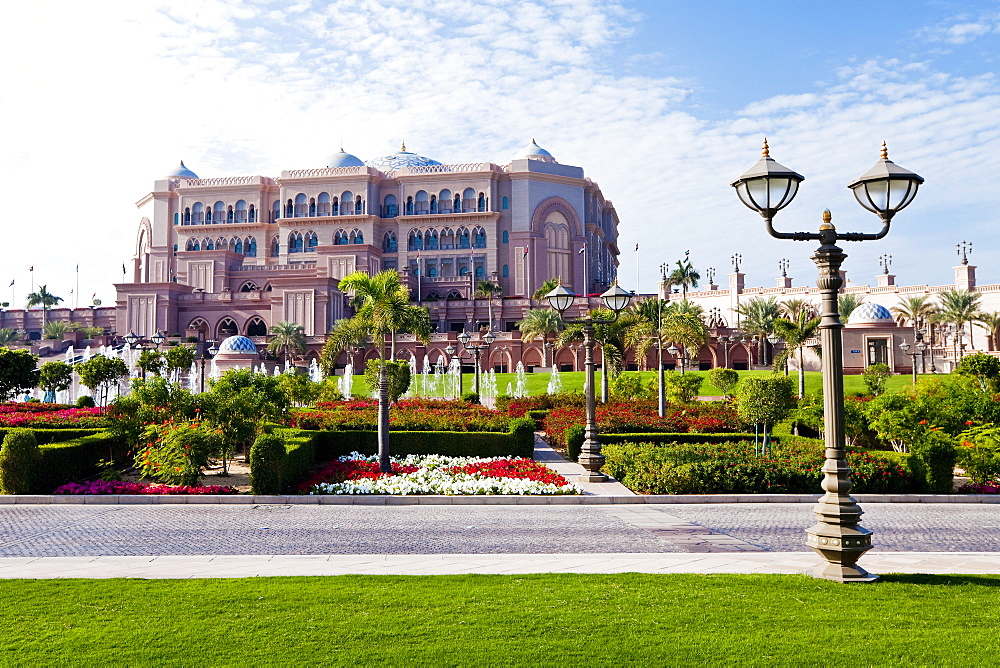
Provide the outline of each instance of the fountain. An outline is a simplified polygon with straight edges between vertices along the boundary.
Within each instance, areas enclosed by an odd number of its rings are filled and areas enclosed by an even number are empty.
[[[343,374],[338,381],[338,389],[341,395],[346,399],[351,399],[352,395],[353,375],[353,366],[349,361],[345,366]]]
[[[409,361],[410,378],[411,380],[410,385],[404,396],[409,397],[417,396],[416,387],[416,380],[418,376],[417,371],[417,362],[415,356],[411,353]]]
[[[323,378],[322,372],[317,362],[316,358],[312,358],[310,362],[308,373],[311,381],[317,383],[321,382]]]
[[[196,362],[192,362],[191,366],[188,372],[187,383],[187,388],[190,392],[195,393],[199,391],[199,369]]]
[[[429,358],[425,353],[423,360],[423,367],[422,367],[420,396],[430,396],[429,382],[432,382],[431,373],[432,368],[430,364]]]
[[[512,385],[509,381],[506,388],[506,393],[505,393],[507,397],[512,397],[513,395],[513,390]]]
[[[526,384],[526,377],[524,365],[521,361],[518,361],[515,371],[515,388],[513,396],[519,398],[527,397]]]
[[[551,395],[559,393],[562,388],[562,381],[557,367],[553,365],[547,388],[547,393]]]
[[[460,398],[459,387],[461,375],[461,363],[457,355],[452,357],[448,366],[447,377],[446,390],[448,398]]]

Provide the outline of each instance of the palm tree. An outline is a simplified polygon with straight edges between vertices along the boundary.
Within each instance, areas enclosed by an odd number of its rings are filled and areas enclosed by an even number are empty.
[[[979,314],[976,323],[987,331],[987,345],[989,350],[996,350],[1000,341],[1000,312],[984,312]]]
[[[355,348],[364,348],[370,340],[369,328],[361,321],[350,318],[346,318],[337,321],[327,336],[320,358],[320,364],[324,374],[328,376],[334,375],[337,361],[341,352],[350,351]],[[350,361],[353,367],[355,363],[353,353],[350,354]]]
[[[293,350],[300,353],[305,352],[306,348],[306,342],[304,334],[303,327],[297,323],[291,323],[283,321],[273,325],[269,328],[269,334],[273,337],[267,344],[267,350],[273,354],[281,350],[283,358],[286,362],[289,360],[289,351]]]
[[[794,322],[798,320],[800,313],[805,313],[812,317],[815,313],[815,306],[807,300],[801,299],[789,299],[779,304],[781,316]]]
[[[547,309],[532,309],[526,312],[524,319],[518,323],[518,327],[522,334],[522,340],[530,341],[540,337],[543,342],[543,366],[549,366],[547,358],[546,347],[550,333],[555,336],[566,327],[559,313],[555,310],[546,308]]]
[[[929,295],[920,295],[918,296],[911,296],[903,299],[895,306],[890,309],[891,313],[895,316],[898,323],[904,325],[908,323],[914,327],[919,329],[923,328],[929,316],[935,313],[937,309],[934,304],[929,302]]]
[[[941,321],[954,324],[957,330],[964,331],[965,325],[978,320],[981,295],[964,290],[953,289],[939,293],[940,310]],[[970,346],[972,341],[970,331]]]
[[[821,318],[811,318],[809,313],[804,310],[800,310],[796,319],[778,318],[773,322],[774,332],[784,339],[785,346],[783,350],[774,361],[775,370],[782,367],[794,352],[798,352],[798,396],[803,398],[805,391],[805,383],[803,351],[808,341],[814,337],[821,321]]]
[[[46,321],[47,311],[52,307],[63,301],[61,297],[55,296],[47,291],[47,285],[40,285],[38,290],[27,295],[27,308],[40,305],[43,310],[42,323],[44,327]]]
[[[23,337],[22,333],[18,330],[10,328],[0,328],[0,346],[7,346],[13,343],[20,341]]]
[[[847,320],[853,311],[857,309],[864,301],[864,296],[855,293],[845,294],[838,295],[838,309],[839,315],[842,320]]]
[[[548,279],[532,294],[531,299],[540,300],[544,299],[546,295],[556,288],[560,283],[558,279]]]
[[[379,413],[378,442],[380,470],[385,473],[392,473],[389,458],[389,404],[385,338],[389,336],[393,356],[395,347],[395,333],[400,332],[412,332],[425,343],[429,343],[431,324],[429,314],[426,308],[409,305],[409,290],[401,284],[399,274],[394,270],[386,270],[370,276],[364,271],[357,271],[340,280],[340,291],[353,292],[352,304],[357,311],[351,320],[355,320],[359,329],[364,329],[375,342],[379,353]]]
[[[773,332],[774,321],[780,316],[780,308],[775,297],[757,297],[739,305],[734,310],[743,317],[741,325],[744,331],[759,339],[758,354],[758,361],[760,365],[765,365],[765,347],[767,335]]]
[[[682,298],[686,300],[686,295],[689,287],[698,287],[698,282],[700,279],[700,275],[689,260],[677,260],[677,267],[667,278],[668,286],[677,285],[681,286],[682,290]]]
[[[495,295],[502,294],[502,287],[497,283],[491,280],[482,280],[477,285],[477,289],[476,294],[483,296],[488,300],[489,320],[489,329],[493,330],[492,301]]]

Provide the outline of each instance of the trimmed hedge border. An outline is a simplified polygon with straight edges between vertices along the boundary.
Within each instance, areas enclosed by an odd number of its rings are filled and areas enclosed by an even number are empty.
[[[649,443],[659,445],[678,443],[722,443],[746,441],[754,441],[755,435],[751,433],[691,433],[687,432],[683,433],[649,432],[651,433],[601,433],[597,438],[602,445],[614,445],[626,443]],[[581,425],[575,425],[566,431],[567,453],[572,461],[577,461],[585,438],[585,427]],[[772,435],[768,438],[770,443],[776,443],[780,441],[779,437]]]
[[[21,427],[31,430],[34,434],[39,445],[62,442],[84,438],[84,437],[96,435],[105,431],[105,428],[43,428]],[[7,432],[11,428],[0,428],[0,444]]]

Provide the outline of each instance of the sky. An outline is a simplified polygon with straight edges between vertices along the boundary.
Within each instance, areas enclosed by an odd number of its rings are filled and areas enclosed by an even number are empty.
[[[1000,282],[995,224],[1000,203],[1000,2],[889,0],[877,3],[590,0],[171,0],[103,0],[97,3],[37,0],[5,6],[0,24],[0,178],[9,204],[0,243],[0,299],[20,308],[32,286],[44,284],[66,304],[113,303],[122,265],[134,256],[139,217],[134,204],[181,159],[200,176],[279,175],[282,170],[321,167],[340,146],[366,160],[396,151],[403,139],[410,150],[446,163],[506,162],[533,138],[564,164],[580,165],[614,204],[620,218],[620,282],[627,290],[654,291],[661,263],[674,263],[687,252],[704,280],[710,266],[723,286],[734,254],[740,254],[747,285],[773,286],[784,257],[795,285],[814,284],[813,243],[772,240],[759,216],[740,204],[729,183],[757,161],[764,136],[776,160],[807,177],[793,203],[775,218],[779,231],[816,230],[827,207],[841,231],[877,231],[880,221],[857,204],[846,185],[876,163],[884,139],[891,159],[927,179],[912,205],[896,216],[889,236],[879,242],[844,243],[849,281],[874,286],[881,256],[890,254],[898,285],[952,283],[957,242],[971,241],[980,284]]]

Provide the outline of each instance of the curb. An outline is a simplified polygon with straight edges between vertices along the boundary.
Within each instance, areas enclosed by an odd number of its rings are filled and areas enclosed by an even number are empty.
[[[418,505],[588,505],[629,504],[732,504],[755,503],[814,503],[822,496],[818,494],[778,494],[773,495],[644,495],[622,496],[587,495],[523,496],[480,495],[454,496],[334,495],[311,496],[307,495],[267,496],[235,495],[0,495],[0,505],[172,505],[180,504],[207,505],[358,505],[373,506]],[[923,503],[1000,504],[1000,495],[874,495],[861,494],[853,496],[858,503]]]

